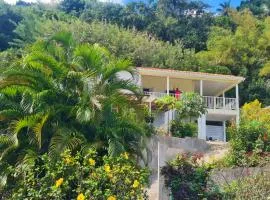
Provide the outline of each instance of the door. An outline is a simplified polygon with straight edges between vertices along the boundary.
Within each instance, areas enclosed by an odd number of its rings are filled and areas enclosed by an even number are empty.
[[[208,140],[211,136],[212,140],[224,141],[224,130],[223,126],[213,125],[206,125],[206,136]]]

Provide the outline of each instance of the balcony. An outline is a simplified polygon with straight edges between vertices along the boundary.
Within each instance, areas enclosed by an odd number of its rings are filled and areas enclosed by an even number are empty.
[[[211,96],[203,96],[203,100],[206,107],[206,108],[211,109],[218,109],[231,110],[235,110],[237,109],[237,105],[236,98],[227,98]]]
[[[211,96],[203,96],[202,98],[206,108],[208,109],[212,109],[217,110],[215,109],[232,110],[237,110],[237,103],[236,98],[227,98]],[[169,93],[169,94],[162,92],[150,92],[146,91],[145,90],[144,95],[147,96],[154,98],[154,99],[163,97],[168,95],[172,96],[176,96],[175,95],[174,93]]]

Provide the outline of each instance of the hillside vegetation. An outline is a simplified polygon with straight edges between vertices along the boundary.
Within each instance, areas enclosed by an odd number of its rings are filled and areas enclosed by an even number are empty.
[[[24,52],[23,48],[39,39],[46,38],[60,31],[70,31],[78,42],[98,43],[110,50],[115,56],[131,60],[134,66],[144,66],[149,67],[172,68],[181,70],[200,71],[244,76],[246,80],[241,86],[240,93],[241,103],[258,99],[266,105],[270,104],[269,68],[270,22],[269,13],[265,7],[269,7],[268,2],[259,1],[256,3],[247,1],[243,1],[237,10],[232,10],[228,4],[221,4],[218,16],[205,11],[209,6],[199,1],[178,0],[178,1],[162,0],[150,3],[134,2],[123,5],[111,3],[105,3],[93,0],[82,1],[64,0],[57,4],[48,5],[38,4],[31,4],[20,1],[17,5],[11,6],[1,1],[0,16],[0,35],[1,39],[0,48],[3,52],[1,54],[1,68],[5,67],[10,57],[20,57]],[[196,13],[190,13],[196,9]]]

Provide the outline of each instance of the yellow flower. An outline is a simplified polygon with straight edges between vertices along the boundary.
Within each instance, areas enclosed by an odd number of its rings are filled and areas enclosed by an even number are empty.
[[[109,178],[113,178],[113,174],[109,173],[108,176]]]
[[[77,200],[85,200],[85,196],[81,193],[77,196]]]
[[[130,158],[129,157],[128,153],[126,152],[122,154],[122,157],[126,159]]]
[[[140,184],[139,181],[135,180],[132,186],[133,188],[137,188]]]
[[[115,196],[110,196],[106,199],[109,200],[117,200]]]
[[[95,166],[96,162],[94,159],[90,158],[89,160],[89,164],[92,166]]]
[[[60,179],[56,180],[55,184],[56,186],[57,187],[61,186],[64,180],[63,178],[58,178]]]
[[[70,158],[68,156],[65,160],[65,162],[68,164],[70,164],[74,161]]]
[[[64,162],[69,165],[70,163],[72,165],[74,163],[74,159],[69,155],[66,155],[64,158]]]
[[[111,170],[110,166],[109,166],[107,163],[104,167],[105,172],[109,173]]]

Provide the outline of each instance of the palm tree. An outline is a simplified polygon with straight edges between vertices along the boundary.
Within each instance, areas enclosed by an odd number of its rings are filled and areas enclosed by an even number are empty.
[[[128,80],[119,79],[119,72],[125,71],[134,74],[130,61],[115,58],[105,49],[97,45],[76,45],[69,33],[62,33],[56,35],[49,40],[36,42],[27,52],[23,58],[1,73],[0,86],[0,126],[1,130],[0,143],[1,160],[13,164],[19,160],[26,160],[38,154],[47,152],[55,157],[68,148],[70,151],[83,150],[91,145],[105,149],[111,156],[126,151],[139,154],[138,148],[145,133],[142,121],[135,112],[140,108],[140,90]]]
[[[226,1],[224,2],[219,4],[220,8],[217,9],[218,13],[219,12],[224,16],[228,16],[229,12],[231,8],[231,0]]]

